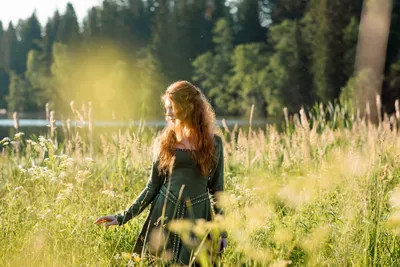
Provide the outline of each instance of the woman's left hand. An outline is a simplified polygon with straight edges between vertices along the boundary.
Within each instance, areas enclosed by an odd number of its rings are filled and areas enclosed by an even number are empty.
[[[228,244],[227,238],[221,237],[219,237],[218,244],[218,253],[223,253],[225,250]]]

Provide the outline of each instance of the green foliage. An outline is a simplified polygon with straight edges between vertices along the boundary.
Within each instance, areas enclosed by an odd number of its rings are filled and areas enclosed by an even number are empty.
[[[330,34],[330,26],[328,18],[328,11],[327,0],[323,0],[321,1],[314,1],[315,3],[303,19],[305,27],[304,29],[306,38],[310,46],[310,50],[312,61],[311,69],[314,83],[315,93],[321,101],[326,102],[334,98],[333,85],[330,79],[332,78],[332,60],[329,45],[332,37]]]
[[[233,75],[230,80],[229,87],[239,92],[239,101],[237,108],[240,113],[246,115],[247,118],[250,113],[251,106],[255,105],[255,110],[253,115],[256,119],[257,117],[266,118],[266,103],[264,93],[266,89],[266,85],[263,74],[268,65],[268,57],[260,57],[260,54],[264,54],[266,49],[265,44],[259,43],[250,44],[240,45],[236,46],[232,60],[233,64]]]
[[[359,22],[356,17],[352,17],[349,23],[344,30],[343,37],[344,43],[347,48],[346,52],[345,52],[343,60],[345,69],[343,70],[346,74],[351,76],[352,73],[354,73],[355,62],[357,49],[358,32],[359,26]]]
[[[9,95],[6,98],[8,105],[8,110],[14,112],[18,111],[19,112],[26,106],[25,104],[25,100],[24,95],[27,91],[27,84],[25,80],[14,72],[11,72],[10,79]]]
[[[233,39],[230,26],[225,19],[220,19],[216,24],[213,32],[214,34],[213,41],[215,45],[215,53],[208,52],[199,56],[193,63],[194,69],[194,80],[200,84],[200,86],[215,106],[216,114],[237,115],[239,111],[238,108],[238,92],[228,85],[231,78],[232,67]]]

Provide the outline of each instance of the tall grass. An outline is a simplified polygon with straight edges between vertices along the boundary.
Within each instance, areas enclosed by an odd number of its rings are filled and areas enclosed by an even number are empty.
[[[284,131],[279,131],[276,125],[266,125],[265,129],[242,129],[237,126],[230,130],[226,124],[219,130],[224,140],[226,189],[222,203],[227,216],[213,224],[198,223],[200,228],[225,228],[229,233],[229,246],[222,259],[223,266],[400,266],[400,156],[399,113],[391,117],[384,115],[378,126],[371,124],[368,119],[350,114],[345,107],[317,105],[313,110],[302,110],[291,118],[286,111]],[[3,150],[0,159],[0,262],[2,266],[147,266],[140,259],[131,256],[130,251],[147,214],[143,214],[121,227],[105,229],[92,223],[98,216],[115,213],[129,206],[146,183],[151,163],[151,144],[156,133],[146,134],[142,127],[135,131],[121,131],[111,134],[102,134],[99,140],[93,140],[93,128],[84,131],[71,127],[69,121],[64,128],[66,140],[58,143],[51,126],[49,135],[36,138],[20,134],[2,141]],[[172,230],[183,226],[176,224]],[[54,112],[49,118],[54,121]],[[82,114],[75,109],[75,114]]]

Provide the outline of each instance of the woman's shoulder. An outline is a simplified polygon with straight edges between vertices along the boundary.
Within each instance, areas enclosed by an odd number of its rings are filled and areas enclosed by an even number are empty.
[[[218,134],[214,133],[213,136],[214,139],[217,145],[217,146],[221,146],[223,142],[222,141],[222,137]]]
[[[214,140],[215,139],[218,141],[222,141],[222,137],[218,134],[217,133],[213,133]]]
[[[152,146],[152,157],[153,161],[157,161],[159,157],[160,151],[160,144],[161,140],[159,139],[161,139],[160,135],[157,135],[154,139]]]

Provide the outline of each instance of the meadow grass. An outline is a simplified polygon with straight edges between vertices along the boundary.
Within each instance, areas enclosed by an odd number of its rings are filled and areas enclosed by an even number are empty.
[[[263,129],[229,129],[225,124],[219,131],[224,140],[225,158],[225,193],[221,203],[225,210],[226,217],[213,224],[202,227],[227,229],[229,238],[229,246],[222,259],[223,266],[400,266],[400,136],[397,127],[400,118],[383,119],[378,126],[369,123],[368,118],[349,117],[344,109],[328,107],[316,113],[302,111],[291,120],[287,116],[284,131],[278,131],[276,125],[268,125]],[[53,133],[37,138],[20,134],[2,141],[3,150],[0,159],[0,266],[147,266],[130,253],[148,211],[123,226],[106,229],[92,223],[97,217],[116,213],[128,207],[143,188],[147,180],[151,163],[151,145],[156,133],[139,130],[100,135],[100,140],[92,140],[93,133],[68,129],[68,140],[58,142]]]

